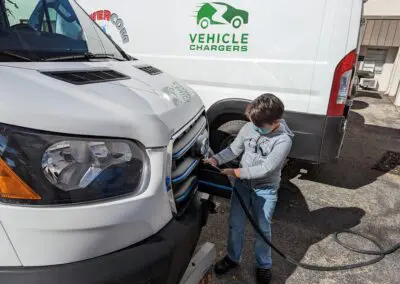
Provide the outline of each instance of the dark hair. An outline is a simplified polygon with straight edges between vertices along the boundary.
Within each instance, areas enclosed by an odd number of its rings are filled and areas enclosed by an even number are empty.
[[[254,100],[247,106],[245,114],[257,127],[262,127],[263,124],[271,124],[278,119],[282,118],[284,111],[284,104],[279,98],[272,94],[267,93],[261,95]]]

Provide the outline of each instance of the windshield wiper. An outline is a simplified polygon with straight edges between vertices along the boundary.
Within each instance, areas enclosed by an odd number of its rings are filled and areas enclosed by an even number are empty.
[[[24,61],[32,61],[32,59],[26,57],[12,52],[6,51],[0,51],[0,55],[4,55],[15,58],[20,59]]]
[[[126,60],[115,57],[113,54],[105,54],[107,53],[101,54],[94,54],[90,52],[87,52],[83,54],[74,55],[70,55],[55,57],[46,58],[45,61],[63,61],[85,59],[89,60],[92,59],[111,59],[119,61],[124,61]]]
[[[107,53],[101,54],[95,54],[88,52],[89,53],[85,53],[85,56],[90,59],[112,59],[120,61],[126,61],[123,59],[115,57],[115,55],[111,54],[105,54]]]

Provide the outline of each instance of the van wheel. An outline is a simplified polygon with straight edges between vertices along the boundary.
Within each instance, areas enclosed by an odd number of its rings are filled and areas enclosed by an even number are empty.
[[[207,29],[211,23],[210,20],[211,19],[206,18],[202,18],[199,23],[200,27],[203,29]]]
[[[210,134],[210,145],[215,154],[226,148],[232,143],[237,136],[240,130],[247,122],[242,120],[232,120],[234,121],[229,121],[219,126],[216,130],[212,130]],[[240,163],[241,156],[236,159],[224,165],[229,168],[235,168],[239,167]]]
[[[240,28],[241,27],[243,23],[243,19],[239,16],[237,16],[233,18],[231,24],[232,22],[232,26],[236,29]]]

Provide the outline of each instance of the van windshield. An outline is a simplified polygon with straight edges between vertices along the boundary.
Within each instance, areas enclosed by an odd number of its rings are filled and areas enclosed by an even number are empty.
[[[75,60],[87,60],[90,58],[113,58],[117,60],[126,60],[130,58],[106,35],[74,1],[62,0],[0,0],[0,61],[14,61]],[[92,56],[83,56],[88,54]]]

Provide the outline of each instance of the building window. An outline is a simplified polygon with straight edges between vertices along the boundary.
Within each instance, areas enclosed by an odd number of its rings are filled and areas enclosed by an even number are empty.
[[[388,50],[388,49],[367,48],[367,53],[364,60],[363,70],[366,71],[371,71],[376,73],[374,74],[381,74],[383,70],[383,67],[386,61]]]

